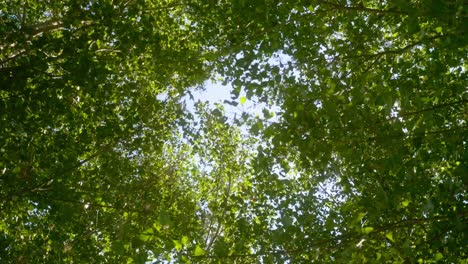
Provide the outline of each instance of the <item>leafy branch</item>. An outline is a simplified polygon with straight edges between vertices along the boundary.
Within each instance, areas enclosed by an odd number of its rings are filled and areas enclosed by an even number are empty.
[[[372,54],[368,54],[356,55],[346,56],[342,58],[343,60],[350,59],[365,58],[361,61],[349,71],[344,75],[343,79],[349,76],[353,73],[360,67],[364,65],[369,61],[372,61],[363,71],[361,74],[362,77],[373,67],[376,65],[383,56],[394,56],[401,55],[409,51],[415,47],[419,45],[423,44],[442,37],[442,35],[437,35],[432,37],[420,40],[409,44],[401,48],[395,49],[386,50]],[[335,58],[328,64],[335,62],[337,58]]]
[[[328,247],[331,245],[337,247],[342,246],[343,244],[352,242],[362,238],[364,234],[355,232],[351,232],[346,234],[340,235],[332,238],[316,240],[308,243],[307,247],[303,247],[286,250],[277,250],[261,252],[249,254],[232,254],[223,256],[213,255],[189,256],[196,259],[215,259],[238,258],[256,258],[261,256],[274,255],[289,255],[306,253],[324,246]],[[451,221],[452,218],[445,216],[435,216],[428,218],[418,218],[401,220],[378,227],[372,229],[367,235],[383,233],[417,225],[423,225],[438,222]],[[468,211],[462,211],[455,214],[458,217],[463,218],[468,216]]]
[[[342,5],[328,1],[322,0],[317,1],[317,3],[321,5],[324,5],[332,7],[332,10],[350,11],[355,12],[365,12],[374,14],[387,15],[400,16],[404,15],[408,15],[408,13],[406,12],[395,10],[384,10],[369,8],[362,5],[358,6],[348,6]]]

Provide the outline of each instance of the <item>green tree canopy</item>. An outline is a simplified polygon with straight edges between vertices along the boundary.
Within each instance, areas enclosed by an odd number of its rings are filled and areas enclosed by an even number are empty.
[[[468,10],[465,1],[340,1],[276,1],[272,0],[232,1],[146,1],[142,0],[50,1],[2,1],[0,13],[0,262],[11,263],[259,263],[467,263],[468,219],[468,33]],[[221,104],[197,103],[190,112],[183,99],[206,80],[220,77],[232,86],[233,105],[244,92],[247,99],[268,105],[257,114],[228,115]]]

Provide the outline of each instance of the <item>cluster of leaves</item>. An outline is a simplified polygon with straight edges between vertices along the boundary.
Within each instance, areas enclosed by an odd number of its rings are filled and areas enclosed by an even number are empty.
[[[147,258],[149,250],[137,236],[150,221],[165,216],[170,209],[174,217],[182,219],[173,227],[182,232],[192,219],[181,214],[194,215],[195,203],[184,194],[188,191],[174,179],[183,160],[166,148],[176,126],[175,122],[183,112],[178,102],[183,90],[204,80],[209,72],[205,68],[199,42],[189,27],[181,28],[179,11],[172,2],[146,3],[142,1],[129,1],[118,3],[110,1],[7,1],[0,5],[0,33],[2,37],[0,60],[0,119],[1,215],[0,226],[1,262],[9,261],[17,263],[43,262],[100,262],[112,259],[119,263],[128,258],[143,261]],[[162,252],[165,248],[166,240],[152,245]]]
[[[467,7],[463,1],[371,1],[278,1],[274,0],[232,1],[146,1],[142,0],[54,1],[8,1],[0,6],[0,262],[15,263],[132,263],[159,262],[326,263],[330,262],[363,263],[460,263],[467,260],[468,223],[468,148]],[[190,89],[212,76],[213,71],[235,87],[232,92],[244,104],[247,98],[281,108],[274,120],[270,109],[263,109],[263,115],[231,122],[220,105],[212,108],[200,102],[193,113],[187,112],[180,100]],[[245,124],[250,125],[250,135],[245,135]]]
[[[239,89],[245,90],[248,97],[257,96],[261,101],[272,102],[282,108],[280,121],[272,124],[266,121],[260,126],[264,140],[272,144],[259,153],[258,161],[264,158],[288,171],[291,161],[301,168],[298,179],[287,180],[296,187],[295,197],[281,196],[286,203],[277,207],[283,217],[292,217],[294,229],[287,229],[288,240],[274,244],[283,258],[297,261],[311,259],[321,262],[345,261],[366,262],[371,260],[411,262],[447,260],[449,264],[465,260],[467,217],[467,132],[466,116],[468,97],[466,25],[468,21],[466,6],[460,1],[383,1],[309,1],[296,3],[271,3],[272,9],[255,8],[256,16],[244,16],[245,24],[257,28],[245,34],[237,54],[226,56],[217,69]],[[321,186],[334,191],[313,202],[312,211],[306,197],[299,195]],[[269,61],[276,56],[285,60],[274,66]],[[321,219],[311,226],[310,213]],[[259,171],[272,171],[265,161]],[[265,25],[265,21],[274,21],[274,25]],[[271,178],[268,186],[263,191],[271,190]],[[240,68],[247,70],[239,75]]]

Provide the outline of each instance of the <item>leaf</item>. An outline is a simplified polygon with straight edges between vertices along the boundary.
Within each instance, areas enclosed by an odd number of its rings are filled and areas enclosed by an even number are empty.
[[[194,251],[194,256],[202,256],[206,254],[204,250],[198,245],[197,245]]]
[[[404,208],[408,206],[410,202],[409,200],[403,200],[401,203],[402,207]]]
[[[258,121],[252,125],[251,129],[250,130],[252,134],[257,135],[258,135],[259,131],[263,129],[263,124],[260,120]]]
[[[235,101],[225,100],[223,102],[230,105],[235,106],[237,106],[239,103]]]
[[[11,171],[15,174],[19,174],[21,171],[21,167],[17,166],[19,167],[16,167]]]
[[[373,227],[364,227],[362,230],[363,233],[367,234],[371,233],[374,229]]]
[[[392,242],[394,242],[393,236],[393,232],[387,232],[385,236],[386,236],[386,238],[390,240]]]
[[[269,119],[273,117],[274,116],[274,112],[270,112],[268,109],[264,108],[262,111],[263,114],[266,119]]]
[[[152,237],[153,233],[153,229],[151,228],[150,228],[146,230],[139,235],[139,237],[142,241],[147,242]]]
[[[172,240],[174,244],[176,250],[179,251],[183,248],[183,245],[177,240]]]
[[[181,241],[182,245],[187,246],[189,242],[189,238],[186,236],[182,236]]]
[[[244,105],[247,99],[246,97],[242,96],[242,98],[241,96],[239,100],[241,105]]]

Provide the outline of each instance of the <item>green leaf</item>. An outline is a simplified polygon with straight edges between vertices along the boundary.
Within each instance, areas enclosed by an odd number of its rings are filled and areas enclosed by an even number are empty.
[[[21,171],[21,167],[17,166],[19,167],[16,167],[11,171],[15,174],[19,174]]]
[[[153,233],[153,229],[151,228],[150,228],[146,230],[139,235],[139,237],[142,241],[146,242],[146,241],[150,240],[151,236],[152,238]]]
[[[189,242],[189,238],[186,236],[182,236],[181,241],[182,245],[187,246]]]
[[[270,112],[268,109],[264,108],[262,111],[263,114],[266,119],[269,119],[273,117],[274,116],[274,112]]]
[[[242,98],[241,96],[239,100],[241,105],[244,105],[247,99],[246,97],[242,96]]]
[[[408,206],[410,202],[409,200],[404,200],[401,202],[401,206],[404,208]]]
[[[181,241],[176,240],[172,240],[174,244],[176,250],[179,251],[183,248],[183,245],[179,242]]]
[[[225,100],[223,102],[230,105],[235,106],[237,106],[239,103],[235,101]]]
[[[206,252],[198,245],[197,245],[194,251],[194,256],[202,256],[206,254]]]
[[[373,227],[364,227],[362,230],[363,233],[367,234],[371,233],[374,229]]]
[[[385,237],[391,241],[392,242],[394,242],[393,236],[393,232],[389,231],[391,232],[387,232],[385,235]]]

